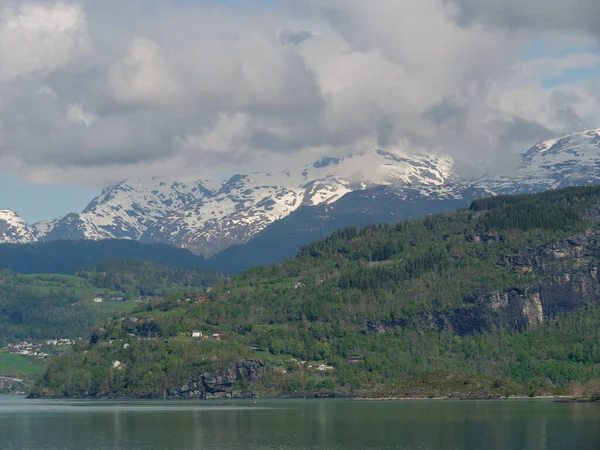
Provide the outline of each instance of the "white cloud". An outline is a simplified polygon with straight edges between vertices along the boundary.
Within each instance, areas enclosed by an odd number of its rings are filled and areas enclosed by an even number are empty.
[[[75,57],[88,49],[89,43],[86,18],[82,8],[78,5],[59,2],[51,5],[37,4],[25,4],[13,5],[9,4],[0,10],[0,80],[10,80],[20,77],[35,75],[44,76],[59,68],[64,67]]]
[[[66,119],[71,122],[80,124],[88,127],[92,125],[96,118],[94,114],[85,110],[81,104],[69,104],[67,108]]]
[[[590,18],[600,10],[593,1],[549,0],[543,20],[535,15],[530,3],[510,0],[284,0],[269,8],[202,1],[182,6],[180,2],[129,2],[0,0],[0,159],[11,162],[11,168],[38,181],[57,179],[103,184],[127,177],[154,174],[170,177],[200,177],[266,167],[284,162],[363,150],[374,145],[414,145],[468,159],[499,157],[553,134],[600,124],[599,79],[543,88],[541,78],[564,76],[566,69],[594,68],[599,64],[597,30]],[[557,51],[525,57],[533,42],[541,41]],[[587,14],[577,11],[576,5],[587,8]],[[571,46],[567,55],[564,50],[565,41]]]
[[[135,38],[127,50],[127,54],[109,69],[109,86],[114,99],[119,103],[132,106],[153,107],[164,107],[179,102],[183,91],[163,56],[159,45],[149,39],[143,38]]]

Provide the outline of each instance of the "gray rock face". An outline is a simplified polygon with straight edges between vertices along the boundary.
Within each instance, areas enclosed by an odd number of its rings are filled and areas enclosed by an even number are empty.
[[[23,380],[15,378],[3,376],[0,376],[0,392],[9,392],[20,391],[24,389]]]
[[[524,273],[531,272],[535,275],[536,283],[529,286],[512,287],[501,291],[479,293],[464,299],[465,307],[443,312],[435,312],[408,319],[402,318],[392,323],[380,322],[370,322],[365,332],[382,333],[391,327],[406,326],[417,323],[421,326],[450,331],[462,336],[489,331],[495,328],[501,328],[511,331],[523,331],[539,325],[547,320],[585,308],[589,304],[600,304],[600,230],[589,230],[576,236],[562,239],[554,243],[514,254],[502,255],[496,263]],[[479,240],[489,244],[502,239],[501,234],[496,234],[492,240],[490,236],[474,236]]]
[[[238,362],[231,366],[211,373],[205,373],[198,377],[191,380],[185,385],[178,388],[168,389],[166,393],[166,398],[197,398],[206,399],[229,398],[241,398],[243,395],[238,391],[234,391],[234,387],[246,383],[251,384],[259,382],[265,373],[271,369],[263,362],[259,360],[248,360]]]

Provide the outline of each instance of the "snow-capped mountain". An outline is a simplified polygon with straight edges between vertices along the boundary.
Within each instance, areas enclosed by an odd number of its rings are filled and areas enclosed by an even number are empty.
[[[12,210],[0,210],[0,242],[5,243],[20,244],[36,242],[37,238],[35,230]]]
[[[154,178],[142,180],[127,180],[103,191],[83,212],[30,226],[13,213],[4,211],[0,217],[0,242],[31,242],[36,240],[77,239],[103,239],[116,238],[168,243],[209,255],[235,244],[244,243],[276,222],[302,207],[334,204],[343,197],[353,199],[347,194],[364,190],[368,197],[370,190],[379,186],[389,186],[384,195],[386,201],[408,202],[429,213],[431,208],[422,208],[423,202],[433,201],[466,203],[475,198],[494,194],[525,193],[577,184],[600,184],[600,129],[573,134],[537,144],[522,155],[515,155],[514,169],[510,175],[498,176],[492,170],[470,179],[461,179],[454,171],[454,161],[450,158],[418,151],[373,149],[356,155],[334,158],[325,158],[300,167],[277,171],[236,175],[221,184],[203,180],[191,182],[168,182]],[[344,217],[350,217],[351,204],[344,202]],[[365,197],[361,196],[362,213],[367,213]],[[373,197],[374,203],[382,200],[378,197]],[[383,217],[380,208],[377,217]]]
[[[140,239],[147,229],[160,219],[175,213],[190,204],[212,194],[202,181],[190,183],[166,182],[153,178],[145,180],[127,180],[103,191],[100,196],[94,199],[81,214],[72,214],[50,221],[37,223],[35,227],[41,240],[71,239]]]
[[[600,184],[600,128],[598,129],[575,133],[562,137],[545,141],[536,145],[520,156],[519,166],[510,176],[496,177],[490,174],[481,176],[474,184],[480,187],[484,187],[494,194],[511,194],[537,192],[550,189],[556,189],[573,185]]]
[[[295,170],[287,170],[269,173],[256,173],[234,176],[210,197],[202,199],[183,210],[160,220],[144,234],[141,241],[169,243],[209,255],[237,243],[243,243],[275,221],[281,219],[302,206],[314,206],[323,203],[333,203],[350,192],[378,185],[426,186],[442,186],[451,179],[452,160],[416,152],[407,153],[372,150],[359,155],[342,158],[326,158]]]

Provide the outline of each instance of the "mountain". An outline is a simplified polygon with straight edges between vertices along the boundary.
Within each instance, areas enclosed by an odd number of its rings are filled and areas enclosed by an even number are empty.
[[[128,180],[105,190],[80,214],[72,214],[50,221],[42,222],[35,225],[40,241],[50,241],[60,239],[131,239],[149,243],[167,243],[207,255],[213,254],[234,244],[243,243],[276,221],[285,217],[300,207],[334,203],[346,194],[354,191],[382,185],[411,186],[442,186],[454,177],[451,173],[452,160],[416,151],[404,152],[373,149],[358,155],[339,158],[328,158],[291,170],[236,175],[220,185],[213,186],[207,181],[184,183],[165,182],[154,178],[147,180]]]
[[[21,244],[35,242],[37,239],[36,230],[33,228],[13,211],[9,210],[0,210],[0,242],[6,243]]]
[[[600,129],[572,134],[538,144],[506,164],[515,168],[506,175],[499,176],[493,168],[482,167],[479,175],[462,178],[455,173],[455,162],[451,158],[415,151],[373,149],[353,156],[329,158],[286,170],[236,175],[221,184],[203,180],[192,182],[167,182],[156,179],[125,181],[105,190],[80,214],[71,214],[51,221],[34,224],[33,231],[18,238],[28,242],[33,240],[51,241],[59,239],[127,239],[150,243],[166,243],[208,256],[217,255],[217,260],[240,258],[242,268],[260,262],[280,261],[292,255],[302,245],[324,236],[340,227],[410,219],[426,214],[447,211],[450,206],[469,204],[473,199],[498,194],[530,193],[573,185],[600,183]],[[223,256],[217,253],[230,248]],[[0,235],[0,242],[8,238]]]
[[[86,207],[82,214],[70,214],[61,218],[35,224],[40,240],[47,241],[62,239],[126,239],[139,240],[149,227],[161,218],[175,213],[190,204],[212,194],[202,181],[187,183],[172,182],[167,183],[156,178],[145,180],[128,180],[106,189]]]
[[[323,204],[311,207],[302,207],[258,233],[247,244],[233,245],[209,258],[205,264],[227,273],[237,273],[258,264],[269,264],[280,262],[297,253],[301,246],[325,237],[348,226],[364,226],[376,223],[389,223],[420,218],[431,214],[454,211],[469,206],[469,200],[477,196],[473,193],[469,194],[458,189],[454,190],[440,189],[433,187],[429,189],[420,189],[395,186],[377,186],[372,188],[351,192],[332,204]]]
[[[273,223],[285,217],[302,206],[314,206],[334,203],[351,192],[379,185],[400,185],[441,186],[449,180],[452,161],[416,152],[404,154],[373,150],[360,155],[343,158],[327,158],[298,169],[269,173],[256,173],[234,176],[210,197],[205,198],[174,214],[160,220],[142,236],[142,242],[164,242],[183,247],[207,255],[213,254],[234,244],[243,243]]]
[[[494,176],[491,172],[479,177],[472,184],[481,189],[486,189],[495,194],[509,194],[539,192],[550,189],[558,189],[564,187],[578,185],[591,185],[600,183],[600,129],[596,129],[577,133],[539,143],[520,156],[517,167],[511,174],[500,177]]]
[[[570,135],[537,144],[519,157],[510,176],[499,176],[490,171],[473,179],[459,179],[450,175],[440,186],[425,186],[407,187],[402,185],[380,186],[350,193],[332,205],[321,205],[314,208],[301,208],[257,234],[245,244],[232,246],[210,258],[209,263],[223,270],[234,272],[246,269],[256,264],[265,264],[280,262],[296,253],[301,246],[326,236],[341,228],[353,225],[360,226],[376,223],[392,223],[401,220],[411,220],[431,214],[450,211],[466,206],[475,199],[498,195],[530,193],[576,185],[600,184],[600,128]]]
[[[33,389],[32,396],[105,398],[225,398],[262,395],[298,396],[445,397],[476,397],[495,398],[510,395],[567,394],[571,383],[588,383],[591,395],[600,393],[600,350],[597,340],[600,323],[600,186],[570,188],[537,194],[495,197],[473,202],[470,208],[415,221],[340,230],[325,239],[311,243],[281,265],[257,266],[213,287],[205,303],[183,303],[167,298],[164,302],[142,305],[135,312],[100,323],[89,338],[63,357],[55,359]],[[209,340],[199,339],[201,335],[216,336]]]

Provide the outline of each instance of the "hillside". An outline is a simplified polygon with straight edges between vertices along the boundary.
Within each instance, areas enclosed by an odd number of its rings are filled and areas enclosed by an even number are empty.
[[[352,192],[344,196],[333,204],[326,204],[310,207],[302,207],[258,233],[248,243],[241,245],[234,245],[214,255],[205,261],[208,266],[227,273],[238,273],[256,265],[264,265],[281,262],[287,258],[296,254],[301,247],[317,240],[325,238],[333,233],[350,225],[357,226],[365,226],[377,223],[392,223],[400,221],[418,219],[431,214],[454,211],[468,206],[470,202],[442,192],[437,194],[433,188],[432,195],[423,195],[422,191],[415,189],[400,189],[390,186],[379,186],[373,188]]]
[[[71,274],[83,267],[95,266],[108,259],[137,259],[169,267],[186,268],[201,268],[206,266],[204,258],[188,251],[164,244],[143,244],[135,241],[111,239],[98,241],[92,240],[63,240],[48,242],[40,242],[25,244],[0,244],[0,269],[8,269],[14,272],[26,274],[46,273]]]
[[[281,264],[254,268],[214,287],[206,304],[180,304],[173,299],[139,310],[125,320],[109,320],[95,330],[89,343],[78,345],[73,352],[54,361],[32,391],[32,396],[63,397],[218,397],[236,395],[337,395],[396,396],[452,395],[473,397],[566,392],[570,382],[587,383],[600,376],[600,348],[596,334],[600,321],[599,243],[600,235],[600,187],[582,187],[531,195],[499,197],[474,202],[468,210],[431,216],[419,221],[346,229],[302,248],[296,257]],[[222,340],[202,340],[189,336],[196,330],[208,335],[223,334]]]
[[[178,292],[204,292],[208,286],[219,281],[222,277],[217,273],[209,270],[169,268],[146,262],[134,260],[108,260],[97,266],[79,270],[75,275],[49,274],[16,274],[7,270],[0,270],[0,344],[35,339],[75,338],[89,335],[92,328],[98,320],[106,320],[123,312],[130,312],[140,305],[139,297],[159,299]],[[92,302],[97,297],[103,297],[103,303]]]

